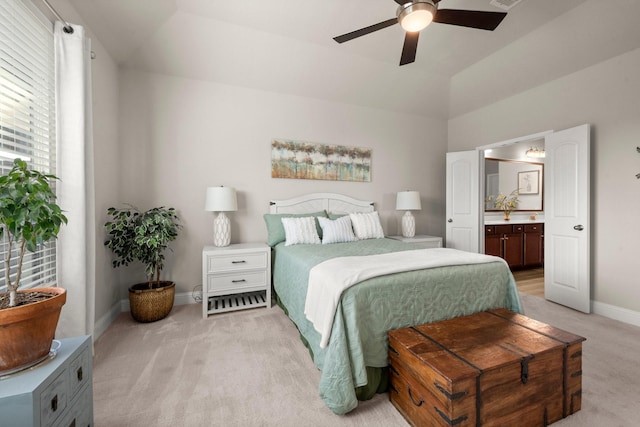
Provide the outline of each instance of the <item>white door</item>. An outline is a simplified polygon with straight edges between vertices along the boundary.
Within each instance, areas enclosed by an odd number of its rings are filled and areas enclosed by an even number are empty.
[[[586,313],[590,312],[590,175],[590,125],[583,125],[577,127],[553,133],[545,137],[545,175],[544,202],[545,224],[545,272],[544,276],[545,298],[558,303]]]
[[[480,158],[482,151],[472,151],[447,153],[446,190],[446,216],[447,220],[446,229],[446,247],[473,252],[480,252],[480,220],[481,220],[479,199],[482,193],[479,183],[480,171]]]

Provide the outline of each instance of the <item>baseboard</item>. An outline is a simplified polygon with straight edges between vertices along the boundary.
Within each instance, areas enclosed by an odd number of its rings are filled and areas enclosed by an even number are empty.
[[[616,306],[611,305],[595,301],[592,301],[592,309],[593,313],[612,319],[640,327],[640,312],[635,311]]]
[[[121,312],[121,304],[118,302],[112,306],[107,313],[100,318],[96,322],[94,326],[93,339],[94,342],[102,335],[111,324],[119,315]]]

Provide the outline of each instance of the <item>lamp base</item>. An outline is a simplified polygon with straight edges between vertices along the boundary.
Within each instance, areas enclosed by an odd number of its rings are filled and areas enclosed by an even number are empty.
[[[224,212],[220,212],[214,221],[214,246],[221,247],[228,246],[230,243],[230,221]]]
[[[402,218],[402,237],[415,237],[415,219],[413,215],[412,215],[410,211],[406,211]]]

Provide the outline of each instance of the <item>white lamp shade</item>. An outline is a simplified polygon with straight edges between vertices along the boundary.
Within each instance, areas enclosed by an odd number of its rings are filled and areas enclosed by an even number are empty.
[[[418,191],[403,191],[397,193],[396,210],[421,210],[421,204],[420,195]]]
[[[206,193],[205,210],[208,211],[222,212],[227,211],[237,211],[237,203],[236,192],[234,188],[221,186],[219,187],[208,187]]]

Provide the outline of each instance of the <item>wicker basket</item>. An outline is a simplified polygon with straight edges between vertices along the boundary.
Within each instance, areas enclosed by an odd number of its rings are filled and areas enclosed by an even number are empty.
[[[171,281],[161,281],[158,288],[149,289],[147,282],[135,284],[129,288],[129,293],[130,311],[132,316],[136,321],[143,322],[153,322],[165,318],[171,311],[174,303],[175,289],[175,283]]]

